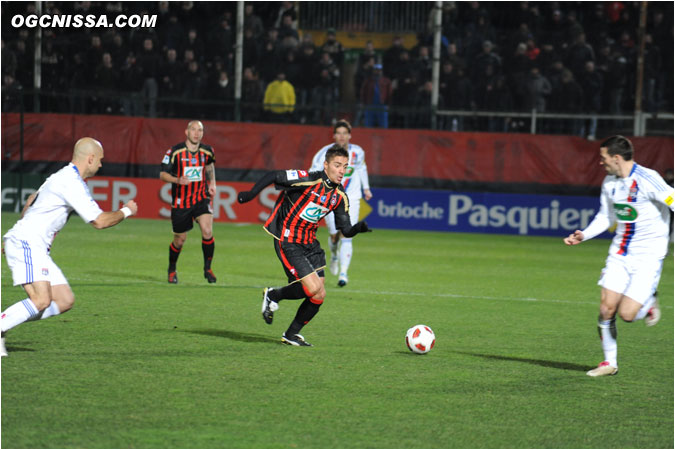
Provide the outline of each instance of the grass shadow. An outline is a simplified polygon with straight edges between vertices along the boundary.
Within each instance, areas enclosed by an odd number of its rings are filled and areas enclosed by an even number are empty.
[[[35,352],[35,350],[31,348],[8,345],[6,347],[8,353],[21,352]]]
[[[196,330],[180,330],[181,332],[216,337],[228,339],[236,341],[245,342],[273,343],[277,344],[281,341],[277,338],[251,333],[238,332],[219,329],[200,329]]]
[[[491,360],[511,361],[524,363],[563,370],[586,371],[590,369],[591,367],[584,365],[559,361],[542,360],[536,359],[516,357],[509,356],[495,355],[468,352],[454,351],[454,353],[478,357]]]

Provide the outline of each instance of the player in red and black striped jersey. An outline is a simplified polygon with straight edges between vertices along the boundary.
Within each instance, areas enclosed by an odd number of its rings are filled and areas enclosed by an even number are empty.
[[[274,248],[288,277],[289,285],[278,288],[266,288],[263,292],[262,315],[266,323],[272,324],[273,314],[278,308],[278,302],[284,299],[304,299],[289,327],[281,338],[283,343],[298,346],[310,346],[298,332],[315,316],[324,300],[326,294],[324,283],[325,254],[316,238],[318,222],[330,212],[334,212],[336,227],[347,237],[354,237],[357,233],[371,231],[363,220],[352,226],[349,215],[349,204],[347,196],[341,183],[348,166],[348,152],[337,145],[327,150],[323,171],[309,172],[302,170],[272,171],[267,174],[255,184],[251,191],[241,192],[238,197],[239,204],[250,201],[267,186],[273,183],[282,191],[264,227],[274,238]]]
[[[204,257],[204,276],[209,283],[215,283],[216,279],[211,267],[215,246],[212,230],[213,226],[213,213],[210,199],[215,196],[216,190],[215,167],[215,154],[213,148],[201,142],[204,134],[203,124],[199,121],[195,120],[188,123],[185,133],[187,139],[167,150],[162,161],[160,179],[165,182],[172,183],[172,203],[171,216],[174,239],[170,246],[168,274],[169,283],[177,284],[176,263],[187,237],[187,232],[193,228],[193,220],[198,222],[202,234],[202,249]]]

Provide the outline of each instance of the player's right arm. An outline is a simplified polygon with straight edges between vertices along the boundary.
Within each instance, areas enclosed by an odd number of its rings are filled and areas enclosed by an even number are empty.
[[[590,224],[583,230],[576,230],[563,240],[566,245],[576,245],[593,238],[607,230],[613,224],[613,216],[609,214],[612,203],[611,196],[606,192],[604,184],[600,198],[600,209]]]
[[[189,184],[189,179],[185,176],[177,176],[172,174],[175,172],[174,165],[171,160],[173,149],[168,149],[162,161],[161,166],[159,177],[163,182],[184,185]]]
[[[37,191],[36,191],[29,196],[21,212],[20,218],[23,218],[27,210],[33,203],[37,197],[38,193]]]
[[[283,171],[272,171],[266,173],[263,177],[258,180],[250,191],[243,191],[239,193],[237,199],[239,203],[245,203],[250,201],[258,195],[263,189],[271,184],[276,182],[277,174]]]
[[[310,175],[307,171],[301,170],[279,170],[266,173],[262,178],[258,180],[250,191],[243,191],[238,194],[238,203],[246,203],[254,198],[266,187],[274,183],[279,190],[280,190],[304,184],[306,182],[316,180],[316,175]]]
[[[104,229],[116,225],[126,218],[132,215],[136,215],[138,208],[136,202],[133,200],[129,200],[120,210],[100,213],[97,218],[90,222],[93,227],[97,229]]]

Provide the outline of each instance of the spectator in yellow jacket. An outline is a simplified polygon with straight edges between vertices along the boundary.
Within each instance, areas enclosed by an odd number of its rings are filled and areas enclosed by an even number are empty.
[[[272,122],[278,122],[287,123],[291,121],[293,111],[294,111],[296,99],[294,87],[290,82],[286,81],[285,73],[279,72],[276,79],[269,84],[266,89],[263,102],[263,109],[267,112],[268,120]]]

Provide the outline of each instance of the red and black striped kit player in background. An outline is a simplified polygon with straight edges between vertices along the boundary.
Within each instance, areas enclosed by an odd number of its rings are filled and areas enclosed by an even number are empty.
[[[216,279],[211,268],[215,245],[212,232],[213,224],[213,214],[211,199],[216,194],[215,155],[212,147],[201,142],[204,134],[203,124],[198,120],[189,121],[185,134],[187,139],[166,151],[161,165],[160,180],[172,184],[172,193],[171,216],[174,237],[169,250],[168,283],[178,284],[176,264],[187,237],[187,232],[193,228],[193,221],[198,222],[202,235],[202,248],[204,259],[204,276],[209,283],[215,283]]]
[[[267,324],[272,324],[274,311],[278,309],[280,301],[284,299],[304,299],[298,309],[295,317],[281,339],[283,343],[296,346],[311,346],[299,332],[317,313],[325,298],[324,269],[326,265],[325,254],[316,237],[318,222],[330,212],[334,212],[336,227],[348,239],[359,233],[371,231],[364,220],[352,226],[349,215],[349,202],[341,182],[348,167],[349,155],[343,148],[335,145],[326,152],[323,171],[309,172],[302,170],[285,170],[269,172],[254,185],[251,191],[241,192],[238,196],[239,203],[245,203],[253,199],[267,186],[274,183],[276,188],[282,191],[263,228],[274,237],[274,247],[290,283],[283,287],[265,288],[263,292],[262,315]]]

